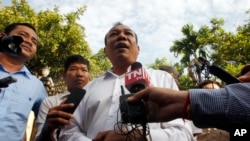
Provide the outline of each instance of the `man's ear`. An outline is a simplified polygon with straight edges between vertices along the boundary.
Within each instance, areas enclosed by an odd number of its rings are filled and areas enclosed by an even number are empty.
[[[139,45],[137,46],[138,50],[138,56],[140,52],[140,46]]]

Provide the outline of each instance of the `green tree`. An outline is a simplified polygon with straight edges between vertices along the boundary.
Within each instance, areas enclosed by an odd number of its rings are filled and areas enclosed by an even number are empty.
[[[249,24],[250,26],[249,19],[248,23],[238,27],[235,33],[230,32],[226,32],[223,28],[224,20],[220,19],[215,19],[215,18],[211,20],[212,27],[209,30],[210,37],[206,39],[209,41],[207,44],[210,48],[212,51],[210,54],[210,58],[214,64],[223,68],[232,74],[236,76],[239,72],[243,65],[248,64],[250,60],[250,56],[248,52],[250,51],[250,44],[249,39],[250,31]]]
[[[67,57],[72,54],[80,54],[87,58],[91,58],[91,51],[88,44],[85,39],[84,27],[80,25],[76,22],[79,18],[86,10],[86,6],[82,6],[75,11],[64,15],[60,14],[57,6],[55,6],[53,10],[48,9],[44,11],[35,12],[28,4],[26,0],[12,0],[12,6],[1,6],[0,11],[0,21],[1,19],[0,30],[2,30],[7,25],[14,22],[27,22],[31,23],[36,27],[39,40],[39,44],[37,50],[37,54],[27,65],[29,69],[33,72],[39,72],[42,67],[46,66],[50,67],[51,73],[52,78],[60,78],[62,69],[63,69],[62,64]]]
[[[182,27],[182,30],[181,30],[184,36],[183,38],[179,40],[175,40],[170,48],[170,52],[173,52],[176,57],[178,57],[178,55],[182,55],[181,60],[180,62],[186,67],[188,67],[189,62],[194,58],[197,59],[198,57],[197,55],[201,56],[205,56],[204,52],[201,48],[203,44],[200,43],[199,38],[199,32],[194,31],[193,26],[192,24],[187,24]]]
[[[91,64],[94,64],[91,66],[91,70],[92,78],[93,78],[97,77],[101,75],[108,69],[111,67],[111,63],[104,53],[104,48],[101,49],[97,52],[99,53],[97,53],[92,56],[91,57]]]
[[[155,69],[159,69],[160,66],[172,66],[170,61],[168,61],[167,57],[161,57],[163,58],[158,59],[160,58],[156,58],[155,61],[155,62],[147,64],[145,64],[151,68]]]
[[[197,87],[196,83],[194,82],[193,81],[190,76],[186,74],[182,74],[179,79],[180,85],[179,89],[182,90],[187,90],[188,89]]]
[[[182,55],[180,62],[181,62],[184,67],[188,67],[188,69],[190,76],[193,80],[197,84],[201,82],[201,73],[199,70],[199,68],[194,69],[191,67],[198,67],[195,63],[194,65],[191,63],[195,61],[193,60],[197,60],[199,56],[206,56],[206,54],[204,50],[203,49],[203,45],[199,38],[202,35],[204,35],[204,31],[203,30],[197,31],[199,32],[194,31],[193,26],[192,24],[187,24],[183,26],[181,30],[184,36],[183,38],[179,40],[175,40],[173,44],[170,48],[170,52],[173,52],[176,57],[178,57],[178,55]],[[194,77],[196,75],[199,77]],[[195,71],[192,70],[197,70]]]
[[[205,73],[200,70],[201,63],[197,59],[197,57],[204,57],[209,60],[210,64],[214,64],[225,69],[227,71],[234,75],[237,75],[244,64],[249,64],[250,58],[249,52],[250,50],[250,39],[249,41],[250,33],[250,18],[247,23],[242,25],[237,28],[236,33],[228,32],[223,28],[224,22],[223,18],[214,18],[210,20],[211,26],[204,25],[200,27],[199,31],[193,31],[193,27],[189,24],[183,26],[182,31],[184,38],[174,41],[174,45],[170,49],[170,51],[175,53],[175,56],[182,55],[181,61],[180,61],[183,66],[188,68],[188,73],[194,83],[198,84],[205,78],[201,76]],[[245,13],[249,14],[249,10]]]

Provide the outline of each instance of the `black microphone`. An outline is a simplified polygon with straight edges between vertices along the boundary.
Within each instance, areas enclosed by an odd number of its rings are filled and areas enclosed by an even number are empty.
[[[223,81],[227,84],[240,83],[240,81],[229,73],[223,69],[215,65],[210,65],[210,62],[203,57],[198,57],[198,61],[202,64],[201,70],[205,69],[204,68],[204,67],[208,67],[207,68],[209,72],[210,73],[217,77]]]
[[[122,94],[120,97],[120,107],[122,122],[125,123],[142,124],[146,124],[147,122],[147,117],[146,119],[147,112],[146,108],[143,102],[144,101],[133,102],[135,103],[129,103],[127,102],[127,98],[133,95],[137,92],[143,89],[149,85],[149,78],[147,74],[145,69],[143,69],[141,63],[137,62],[135,62],[131,67],[131,71],[125,74],[125,85],[127,89],[132,93],[130,94],[124,94],[123,86],[122,89]]]
[[[141,90],[146,88],[150,84],[150,80],[148,75],[146,71],[139,62],[134,62],[131,67],[131,71],[125,74],[125,85],[127,89],[132,93],[130,94],[125,94],[123,87],[124,86],[121,86],[121,90],[122,94],[120,97],[120,107],[119,105],[121,115],[122,123],[131,126],[132,130],[125,133],[122,131],[120,132],[124,133],[121,135],[127,136],[128,140],[132,140],[129,138],[134,138],[137,140],[146,140],[147,136],[148,134],[149,136],[149,127],[147,124],[148,120],[147,119],[147,109],[143,101],[144,100],[136,101],[138,102],[129,103],[127,102],[127,98],[133,95],[137,92]],[[140,137],[139,138],[134,136],[135,135],[129,135],[132,133],[131,131],[135,131],[141,129],[139,125],[143,126],[142,127],[142,132]],[[121,127],[120,130],[123,130]]]
[[[240,83],[241,81],[236,78],[229,73],[223,69],[217,66],[213,65],[211,65],[210,67],[209,65],[209,69],[208,67],[210,73],[216,76],[226,83],[227,84]]]

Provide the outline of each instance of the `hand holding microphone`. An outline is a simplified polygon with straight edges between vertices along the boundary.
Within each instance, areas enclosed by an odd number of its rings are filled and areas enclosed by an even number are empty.
[[[122,122],[124,123],[143,124],[147,123],[147,111],[143,101],[139,101],[134,103],[129,103],[127,102],[127,98],[134,95],[134,93],[135,93],[149,86],[150,82],[150,79],[145,69],[143,69],[141,63],[137,62],[135,62],[131,67],[131,71],[125,74],[125,85],[127,89],[132,93],[130,94],[126,94],[125,96],[124,92],[123,87],[121,87],[122,91],[122,96],[120,96],[120,107]]]

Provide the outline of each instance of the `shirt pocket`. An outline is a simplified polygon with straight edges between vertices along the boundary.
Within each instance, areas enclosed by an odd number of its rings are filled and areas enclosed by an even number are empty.
[[[7,111],[11,116],[12,117],[19,120],[27,120],[28,118],[28,116],[32,108],[32,98],[27,94],[25,92],[21,93],[15,90],[10,90],[11,92],[9,93],[11,97],[9,99],[9,103],[7,109]]]

